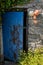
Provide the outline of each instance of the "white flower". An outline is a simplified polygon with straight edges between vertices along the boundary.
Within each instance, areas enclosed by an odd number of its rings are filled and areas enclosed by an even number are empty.
[[[33,16],[34,12],[32,11],[28,11],[28,15],[31,16]]]

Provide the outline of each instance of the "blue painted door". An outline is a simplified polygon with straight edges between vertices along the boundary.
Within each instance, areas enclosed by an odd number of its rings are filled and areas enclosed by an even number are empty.
[[[3,15],[2,19],[3,18],[2,24],[3,36],[3,47],[4,51],[3,49],[4,53],[4,56],[5,58],[13,61],[17,61],[18,57],[18,53],[20,49],[21,51],[23,48],[23,17],[24,13],[22,12],[7,12]]]

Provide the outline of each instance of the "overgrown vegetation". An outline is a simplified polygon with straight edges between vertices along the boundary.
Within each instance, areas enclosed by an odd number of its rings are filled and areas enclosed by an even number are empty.
[[[28,3],[29,3],[30,0],[0,0],[0,6],[1,4],[0,13],[0,23],[1,21],[1,14],[5,12],[5,10],[15,6],[18,5],[22,5]]]
[[[43,65],[43,48],[36,48],[38,49],[33,50],[35,51],[29,50],[27,54],[25,52],[21,52],[20,54],[19,61],[18,65]]]
[[[30,0],[24,0],[26,1],[22,0],[0,0],[1,8],[2,13],[5,9],[9,9],[10,7],[14,7],[16,5],[22,5],[28,3],[29,3]]]

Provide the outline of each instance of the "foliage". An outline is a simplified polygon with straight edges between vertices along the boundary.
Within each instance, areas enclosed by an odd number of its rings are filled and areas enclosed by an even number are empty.
[[[10,8],[15,6],[16,5],[22,5],[27,3],[31,0],[24,0],[26,1],[22,0],[0,0],[0,6],[1,4],[0,13],[0,23],[1,21],[1,14],[5,13],[5,9],[6,10]]]
[[[23,52],[21,51],[19,59],[19,61],[18,65],[43,65],[43,48],[38,48],[34,50],[35,51],[29,50],[28,53]]]
[[[22,3],[22,5],[27,3],[31,0],[24,0],[26,1],[22,0],[0,0],[1,8],[2,13],[5,9],[9,9],[10,7],[14,7],[16,5],[21,5]]]
[[[22,0],[17,0],[17,5],[21,5],[26,4],[30,2],[30,0],[24,0],[26,1]]]

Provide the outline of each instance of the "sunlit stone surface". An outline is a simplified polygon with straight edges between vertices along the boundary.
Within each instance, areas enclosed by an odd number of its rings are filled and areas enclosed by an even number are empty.
[[[37,16],[37,24],[34,24],[33,19],[31,16],[28,16],[28,25],[29,23],[28,28],[28,44],[29,48],[33,48],[40,47],[43,45],[43,16],[41,14]],[[34,11],[36,9],[30,9]]]

